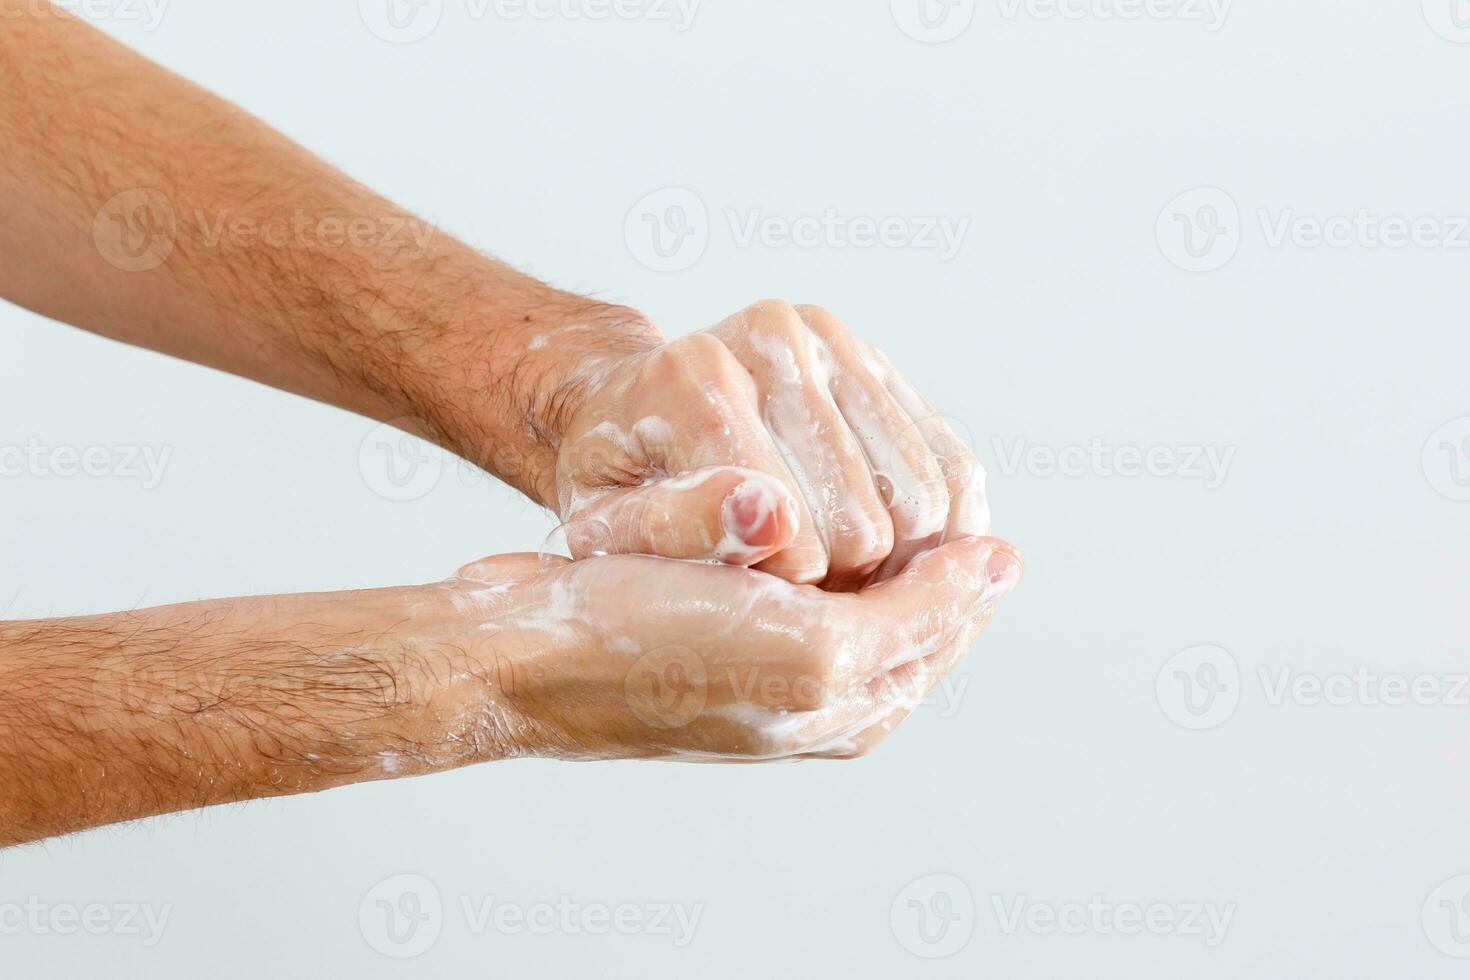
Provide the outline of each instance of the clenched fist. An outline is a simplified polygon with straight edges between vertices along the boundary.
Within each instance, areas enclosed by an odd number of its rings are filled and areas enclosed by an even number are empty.
[[[794,582],[847,591],[892,576],[918,554],[954,537],[988,534],[990,527],[982,469],[966,445],[880,351],[852,335],[833,315],[819,308],[768,301],[753,305],[710,329],[645,351],[592,360],[582,384],[589,393],[569,419],[556,459],[556,500],[574,555],[643,554],[752,566]]]

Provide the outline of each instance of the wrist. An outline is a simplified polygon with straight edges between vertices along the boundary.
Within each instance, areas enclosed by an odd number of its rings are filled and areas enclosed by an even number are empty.
[[[353,263],[302,260],[315,305],[305,312],[328,322],[325,328],[295,330],[298,356],[304,354],[314,378],[296,388],[420,435],[492,473],[544,504],[551,504],[555,458],[564,426],[609,363],[660,344],[659,332],[638,311],[559,291],[477,252],[447,235],[432,235],[408,247],[356,250]]]
[[[556,755],[553,742],[538,719],[548,687],[557,687],[557,671],[547,665],[562,661],[579,662],[584,655],[585,636],[569,624],[563,624],[549,594],[545,570],[561,565],[528,555],[502,555],[476,562],[451,579],[427,587],[417,607],[415,632],[433,637],[434,656],[419,659],[416,677],[426,695],[416,716],[403,721],[421,748],[420,758],[436,770],[511,758]],[[455,637],[447,646],[440,642],[444,637]]]
[[[581,309],[568,318],[537,332],[530,338],[524,358],[514,374],[521,384],[516,400],[540,458],[533,495],[544,507],[558,513],[559,503],[555,483],[557,457],[569,427],[588,400],[601,390],[622,365],[660,346],[664,340],[655,326],[639,312],[625,307],[600,306]]]
[[[446,449],[514,486],[546,508],[556,511],[555,472],[560,443],[572,418],[620,364],[662,344],[661,334],[645,316],[630,308],[605,304],[548,290],[547,294],[510,312],[498,309],[468,320],[463,331],[443,339],[440,363],[429,382],[415,387],[421,393],[408,407],[407,416],[424,419],[425,434]]]

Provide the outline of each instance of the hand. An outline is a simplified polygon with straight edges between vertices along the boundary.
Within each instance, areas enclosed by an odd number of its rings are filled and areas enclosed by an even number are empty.
[[[980,472],[971,454],[888,362],[820,309],[760,302],[707,332],[669,343],[637,312],[557,290],[486,257],[380,198],[253,118],[164,72],[75,18],[48,16],[46,4],[34,4],[0,31],[0,56],[10,71],[0,104],[0,295],[64,322],[229,371],[395,424],[439,443],[550,506],[569,522],[575,554],[638,553],[752,565],[796,582],[849,590],[893,574],[921,550],[949,537],[989,532]],[[176,221],[167,236],[142,236],[161,251],[130,256],[135,216],[230,215],[232,227],[292,234],[215,234],[201,221]],[[298,240],[298,222],[325,229],[328,222],[355,228],[366,220],[384,233],[330,243]],[[146,135],[128,122],[149,118]],[[99,226],[128,234],[97,236]]]
[[[575,562],[524,554],[493,558],[468,566],[439,588],[449,592],[433,629],[399,637],[407,647],[463,649],[466,659],[451,690],[453,707],[434,713],[447,720],[439,742],[462,755],[442,762],[454,765],[513,754],[579,759],[654,758],[743,761],[863,755],[886,736],[951,668],[988,624],[995,601],[1015,586],[1021,575],[1020,559],[1009,545],[992,539],[961,539],[923,555],[894,579],[855,594],[830,593],[749,570],[626,555]]]
[[[597,361],[587,396],[572,413],[560,445],[556,469],[556,499],[573,555],[646,554],[752,566],[797,583],[819,583],[830,590],[850,590],[891,577],[919,553],[949,539],[990,533],[983,472],[972,453],[881,352],[851,335],[831,313],[769,301],[756,304],[707,331],[647,350]]]

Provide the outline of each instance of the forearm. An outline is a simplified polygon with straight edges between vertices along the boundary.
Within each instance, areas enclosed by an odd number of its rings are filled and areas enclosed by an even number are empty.
[[[384,420],[410,420],[423,433],[544,501],[548,501],[555,446],[564,414],[598,355],[650,347],[658,335],[633,312],[555,290],[475,252],[376,195],[230,104],[146,61],[74,18],[14,0],[0,0],[0,205],[7,217],[0,229],[0,295],[66,323],[262,381]]]
[[[120,821],[219,803],[321,790],[341,784],[426,771],[505,754],[505,746],[483,736],[470,753],[460,741],[446,738],[442,719],[480,696],[482,681],[452,644],[438,645],[404,628],[433,586],[325,596],[299,596],[203,602],[114,615],[34,622],[0,623],[0,846]]]
[[[139,817],[226,802],[314,791],[352,782],[410,775],[510,757],[598,760],[643,758],[750,759],[852,757],[880,741],[965,651],[1020,575],[1020,560],[1003,541],[965,537],[920,556],[899,577],[856,593],[830,593],[738,568],[646,557],[615,556],[578,562],[532,554],[497,556],[473,563],[445,581],[412,588],[197,603],[108,616],[0,625],[0,846]]]

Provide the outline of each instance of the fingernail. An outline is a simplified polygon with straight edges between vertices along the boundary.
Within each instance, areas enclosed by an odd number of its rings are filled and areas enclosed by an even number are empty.
[[[747,480],[738,486],[726,497],[722,510],[722,522],[726,531],[747,545],[761,547],[775,543],[779,530],[776,496],[763,481]]]
[[[987,584],[982,597],[982,602],[993,602],[1013,591],[1019,583],[1022,576],[1022,567],[1018,559],[1008,551],[995,551],[987,560],[985,568],[987,579]]]

